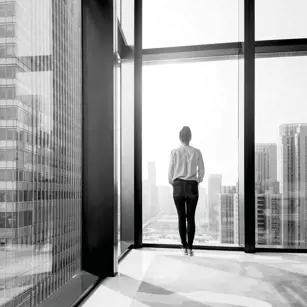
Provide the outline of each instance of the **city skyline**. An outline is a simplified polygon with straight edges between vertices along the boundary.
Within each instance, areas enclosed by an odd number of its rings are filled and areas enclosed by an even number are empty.
[[[286,123],[278,126],[280,141],[278,145],[274,143],[255,143],[255,159],[256,233],[256,244],[265,245],[280,245],[289,246],[306,245],[307,233],[306,223],[307,209],[307,174],[305,170],[307,166],[307,123],[293,124]],[[211,239],[223,244],[238,244],[239,240],[238,229],[239,218],[238,213],[238,185],[226,186],[222,184],[222,174],[207,174],[208,180],[206,202],[197,206],[203,206],[204,212],[202,213],[206,226],[203,230]],[[147,164],[150,170],[152,181],[159,192],[159,187],[156,182],[156,162],[151,162]],[[163,208],[164,198],[159,198],[160,216],[166,213]],[[171,184],[168,188],[168,207],[171,207]],[[279,165],[282,177],[279,182],[276,173]],[[281,160],[277,158],[277,148],[279,144]],[[144,209],[149,204],[144,201]],[[176,215],[173,210],[172,214]],[[172,213],[168,210],[168,214]]]
[[[261,157],[258,157],[257,153],[258,154],[266,147],[276,147],[275,152],[273,153],[268,151],[268,155],[267,159],[269,160],[272,159],[276,159],[276,167],[275,165],[273,169],[271,164],[267,161],[270,165],[269,169],[266,172],[271,174],[272,173],[274,174],[268,178],[265,177],[267,175],[263,175],[265,178],[269,180],[280,182],[281,171],[278,165],[277,161],[280,160],[280,149],[282,145],[281,141],[280,141],[276,143],[271,142],[267,142],[255,143],[255,170],[257,167],[257,156],[259,161],[263,160],[265,158]],[[284,123],[279,125],[278,130],[279,131],[283,126],[287,125],[292,126],[292,125],[297,126],[295,125],[302,126],[307,125],[307,121],[306,123]],[[223,186],[236,186],[238,182],[238,181],[234,182],[231,182],[231,184],[223,184]],[[214,175],[214,173],[209,173],[205,172],[205,177],[209,177],[210,175]],[[149,163],[147,164],[159,164],[152,160],[147,162]],[[147,168],[143,168],[143,173],[147,173]],[[160,184],[164,185],[166,181],[164,179],[164,182],[160,181]],[[257,171],[255,171],[256,181],[257,183]],[[148,177],[143,177],[143,179],[148,180]],[[156,173],[155,175],[155,181],[157,180]],[[266,167],[262,165],[262,168],[265,169]],[[208,187],[208,183],[206,179],[206,183]],[[144,158],[143,160],[143,166],[144,164]],[[206,170],[206,166],[205,164],[205,168]],[[263,172],[264,170],[260,171]]]

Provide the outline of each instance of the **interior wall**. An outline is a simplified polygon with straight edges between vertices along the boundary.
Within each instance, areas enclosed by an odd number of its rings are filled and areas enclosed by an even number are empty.
[[[114,51],[113,0],[83,0],[83,131],[83,191],[82,250],[82,269],[101,277],[114,275],[117,270],[117,258],[115,244],[116,219],[115,192],[114,157],[114,70],[115,64]]]

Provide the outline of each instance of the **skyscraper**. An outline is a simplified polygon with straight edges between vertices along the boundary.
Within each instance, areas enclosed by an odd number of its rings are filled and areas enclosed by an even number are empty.
[[[257,203],[256,204],[257,219],[256,222],[256,233],[257,243],[261,245],[282,245],[282,225],[281,221],[282,217],[281,213],[282,203],[282,198],[281,194],[274,194],[269,191],[261,194],[256,194]]]
[[[221,189],[221,193],[235,193],[239,192],[237,190],[237,186],[222,186]]]
[[[219,224],[219,242],[223,244],[238,244],[239,237],[238,230],[238,194],[234,193],[220,193],[219,196],[220,209]]]
[[[209,231],[213,234],[214,234],[218,235],[219,231],[219,227],[220,207],[219,194],[221,193],[222,179],[222,175],[220,174],[210,174],[208,180],[208,202],[209,227]]]
[[[77,0],[62,1],[58,0],[15,0],[0,4],[0,80],[0,205],[0,232],[2,243],[6,248],[4,258],[20,269],[12,282],[12,276],[4,276],[4,290],[9,283],[11,291],[6,291],[0,304],[11,300],[13,306],[31,306],[36,305],[49,296],[81,270],[81,128],[82,120],[81,99],[81,2]]]
[[[279,191],[279,184],[277,181],[277,145],[273,143],[256,143],[255,162],[255,175],[256,193],[263,193],[266,191],[271,191],[278,195]]]
[[[255,160],[255,175],[256,209],[256,240],[257,244],[268,245],[281,245],[281,199],[279,183],[277,180],[277,145],[272,143],[261,143],[256,145]]]
[[[306,225],[307,219],[307,210],[306,206],[307,190],[307,124],[285,124],[280,126],[281,148],[281,187],[283,195],[282,204],[282,229],[283,245],[305,245],[307,238],[307,229]]]
[[[277,145],[272,143],[258,143],[257,145],[256,143],[255,162],[255,181],[258,182],[273,181],[277,181]]]

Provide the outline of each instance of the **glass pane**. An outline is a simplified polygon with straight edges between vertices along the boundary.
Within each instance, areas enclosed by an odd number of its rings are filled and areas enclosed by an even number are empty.
[[[307,197],[307,175],[306,171],[307,161],[307,112],[306,104],[307,90],[306,86],[307,56],[302,57],[287,57],[260,59],[256,59],[256,124],[255,128],[256,134],[255,172],[256,188],[256,243],[261,246],[288,247],[306,248],[307,240],[307,209],[306,205]]]
[[[135,201],[134,194],[134,147],[135,143],[134,128],[134,103],[135,99],[134,86],[134,61],[133,57],[128,59],[123,59],[121,63],[121,199],[122,203],[121,210],[121,252],[124,253],[134,242],[134,220],[132,217],[134,214],[134,205]]]
[[[255,39],[258,40],[292,39],[299,38],[307,38],[307,21],[306,17],[307,7],[307,0],[255,0]]]
[[[121,21],[121,4],[122,0],[116,0],[115,4],[116,6],[116,13],[117,19],[120,23]]]
[[[116,76],[116,83],[115,85],[116,89],[115,118],[116,146],[116,155],[115,159],[116,163],[115,165],[116,171],[116,185],[117,193],[116,197],[117,205],[117,233],[116,237],[118,249],[118,256],[122,255],[121,254],[121,197],[121,65],[119,57],[116,66],[116,70],[115,72]]]
[[[36,306],[46,299],[81,271],[81,127],[82,120],[81,107],[81,0],[18,0],[0,2],[0,15],[1,21],[0,36],[4,38],[0,42],[0,78],[1,84],[0,93],[0,258],[0,306]]]
[[[239,40],[239,10],[242,0],[154,0],[145,0],[143,3],[143,48],[152,48],[207,44],[231,42],[235,42]]]
[[[171,150],[180,146],[179,131],[185,125],[190,126],[192,133],[191,145],[201,150],[205,166],[205,181],[199,185],[199,197],[196,213],[196,232],[194,244],[217,245],[239,244],[238,175],[238,103],[239,97],[238,88],[239,68],[237,60],[143,66],[143,195],[143,242],[180,244],[177,213],[172,194],[172,187],[168,182],[168,172]]]
[[[121,0],[121,27],[126,41],[129,46],[133,46],[134,44],[134,8],[135,10],[134,4],[135,0]]]

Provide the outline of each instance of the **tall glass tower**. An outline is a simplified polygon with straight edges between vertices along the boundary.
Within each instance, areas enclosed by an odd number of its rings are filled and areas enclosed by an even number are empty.
[[[5,1],[1,0],[0,5],[0,244],[0,274],[0,305],[13,306],[35,306],[48,297],[81,270],[81,126],[82,122],[81,87],[81,0],[25,0]]]

